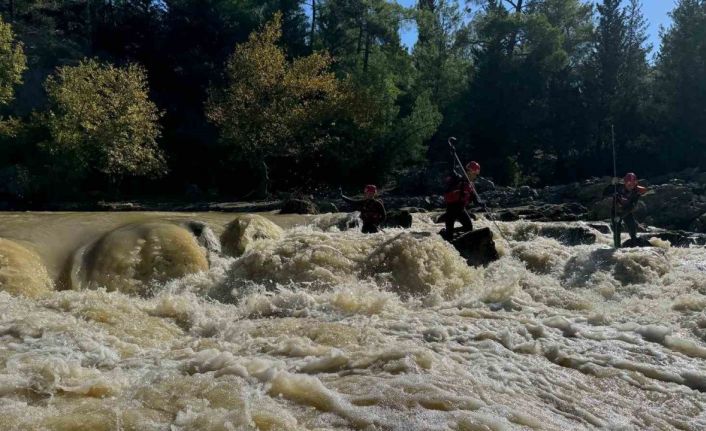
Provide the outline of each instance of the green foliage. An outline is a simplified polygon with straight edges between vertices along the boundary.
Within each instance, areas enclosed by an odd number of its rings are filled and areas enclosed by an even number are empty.
[[[93,60],[86,60],[75,66],[62,67],[46,81],[46,89],[51,106],[44,118],[51,139],[44,146],[53,159],[69,173],[81,179],[94,170],[117,182],[127,176],[140,176],[161,175],[166,171],[165,162],[157,143],[160,132],[159,119],[161,114],[148,96],[146,72],[140,66],[132,65],[120,68],[109,65],[103,65]]]
[[[22,75],[26,68],[26,58],[24,54],[22,44],[17,42],[11,26],[4,22],[0,17],[0,105],[6,105],[13,99],[15,87],[22,82]]]
[[[252,34],[247,42],[239,45],[228,61],[226,74],[229,81],[225,88],[213,90],[207,104],[207,116],[221,130],[221,139],[228,147],[233,160],[269,160],[275,157],[289,159],[294,162],[309,156],[327,142],[328,136],[325,128],[337,116],[346,98],[344,88],[329,69],[331,61],[326,53],[316,53],[289,61],[283,49],[277,45],[281,37],[281,16],[279,14],[260,31]]]
[[[662,119],[664,128],[660,134],[662,139],[661,151],[667,158],[668,166],[673,169],[682,166],[698,163],[702,166],[706,161],[706,109],[706,51],[706,0],[680,0],[672,14],[673,24],[663,35],[661,51],[658,59],[655,91],[659,115]]]
[[[619,168],[654,174],[706,163],[706,136],[704,130],[706,98],[706,1],[679,0],[673,13],[674,25],[665,31],[656,64],[651,64],[640,0],[422,0],[407,8],[388,0],[68,0],[0,1],[0,13],[12,26],[0,22],[0,36],[5,38],[0,55],[0,104],[7,119],[0,122],[0,167],[15,195],[52,195],[50,176],[75,177],[78,194],[90,187],[107,187],[100,180],[164,173],[162,150],[169,157],[170,175],[145,184],[179,193],[190,183],[242,196],[256,188],[261,177],[272,179],[272,190],[391,180],[402,170],[416,176],[422,166],[438,173],[449,168],[446,137],[457,136],[461,158],[481,160],[486,175],[503,184],[547,184],[612,173],[610,130],[614,125]],[[399,34],[415,24],[420,38],[413,47],[404,47]],[[151,80],[149,100],[145,77],[148,71]],[[122,68],[98,64],[140,64]],[[418,184],[438,183],[440,179],[426,179]],[[164,111],[161,129],[157,105]],[[24,73],[23,47],[29,71]],[[139,183],[126,181],[123,189]]]

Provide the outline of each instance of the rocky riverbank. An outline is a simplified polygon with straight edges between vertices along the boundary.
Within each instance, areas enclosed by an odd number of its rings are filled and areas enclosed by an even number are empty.
[[[605,221],[609,219],[611,203],[609,176],[570,184],[536,188],[525,186],[517,188],[495,186],[491,181],[481,180],[476,184],[488,207],[499,221],[525,220],[542,222],[563,221]],[[0,202],[0,210],[12,211],[33,210],[56,211],[152,211],[167,212],[171,211],[188,212],[266,212],[280,210],[284,213],[297,214],[310,214],[336,212],[350,212],[356,210],[338,197],[337,193],[331,192],[315,196],[289,195],[284,194],[266,201],[250,202],[217,202],[174,200],[170,201],[90,202],[73,203],[67,202],[38,205],[28,205],[20,203]],[[692,169],[669,175],[642,180],[641,184],[647,186],[649,191],[641,200],[636,215],[643,224],[663,229],[702,233],[706,233],[706,173],[696,169]],[[407,220],[405,213],[442,211],[443,201],[438,193],[425,196],[399,196],[393,188],[382,193],[386,207],[393,217]]]

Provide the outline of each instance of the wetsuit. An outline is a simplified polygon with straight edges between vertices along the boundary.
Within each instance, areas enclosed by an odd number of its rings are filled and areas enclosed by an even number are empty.
[[[482,203],[476,191],[473,183],[469,183],[465,176],[459,173],[454,170],[447,179],[446,191],[444,195],[444,199],[446,204],[446,212],[445,216],[446,232],[445,230],[446,239],[452,240],[455,228],[455,222],[459,221],[462,225],[465,231],[473,231],[473,224],[471,218],[464,208],[472,201],[479,204]]]
[[[623,221],[626,226],[631,239],[637,239],[637,224],[633,213],[636,208],[640,195],[644,193],[642,188],[638,186],[629,191],[624,185],[619,185],[614,197],[616,201],[611,213],[614,238],[616,246],[621,243],[620,239],[621,235]]]
[[[360,217],[363,223],[361,232],[367,234],[380,232],[380,224],[384,222],[386,218],[386,212],[383,203],[380,199],[369,198],[358,200],[352,199],[346,196],[342,195],[342,198],[348,203],[355,206],[360,212]]]

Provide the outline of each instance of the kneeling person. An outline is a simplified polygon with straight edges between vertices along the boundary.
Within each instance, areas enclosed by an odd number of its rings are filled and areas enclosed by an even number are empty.
[[[386,213],[383,202],[377,196],[377,189],[375,185],[367,185],[364,189],[364,199],[358,200],[353,199],[341,194],[342,199],[348,203],[353,205],[361,212],[360,217],[363,222],[362,229],[362,233],[368,234],[380,232],[380,225],[386,220]]]

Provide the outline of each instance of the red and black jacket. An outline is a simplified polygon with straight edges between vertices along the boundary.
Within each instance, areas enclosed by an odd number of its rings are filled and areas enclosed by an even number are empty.
[[[444,194],[444,200],[447,205],[460,204],[466,206],[473,201],[474,202],[479,202],[479,197],[473,183],[469,183],[467,179],[463,176],[454,171],[446,180],[446,190]]]

